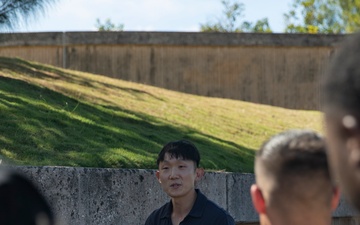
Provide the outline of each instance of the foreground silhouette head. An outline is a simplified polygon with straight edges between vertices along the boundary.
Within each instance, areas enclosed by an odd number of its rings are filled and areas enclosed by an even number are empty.
[[[0,171],[0,225],[54,225],[54,218],[49,205],[41,194],[28,179],[18,173],[7,171]]]
[[[329,66],[328,70],[323,77],[321,85],[323,101],[323,109],[325,116],[325,125],[327,140],[329,148],[329,160],[333,174],[338,181],[347,199],[351,202],[360,210],[360,34],[358,33],[347,38],[341,47],[337,51]]]

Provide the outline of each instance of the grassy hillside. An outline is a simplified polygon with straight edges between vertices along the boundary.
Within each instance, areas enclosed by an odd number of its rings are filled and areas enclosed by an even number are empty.
[[[297,111],[224,99],[203,97],[180,93],[91,74],[67,70],[18,59],[0,58],[0,154],[4,161],[22,165],[51,165],[97,167],[148,168],[156,168],[155,159],[163,144],[176,139],[187,139],[195,142],[202,154],[202,164],[206,169],[242,172],[251,172],[252,168],[254,152],[265,139],[276,133],[289,128],[309,128],[321,131],[321,117],[319,112]]]

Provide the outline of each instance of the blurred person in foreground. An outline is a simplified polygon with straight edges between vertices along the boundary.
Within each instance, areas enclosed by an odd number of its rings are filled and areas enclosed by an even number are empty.
[[[54,225],[54,218],[50,207],[42,195],[29,180],[22,175],[13,171],[3,170],[0,173],[0,225]]]
[[[349,36],[337,51],[331,62],[329,67],[322,79],[321,86],[323,109],[325,117],[325,127],[329,149],[329,162],[335,179],[339,181],[340,187],[349,201],[360,211],[360,32]]]
[[[339,190],[333,183],[330,177],[328,166],[325,144],[323,138],[314,132],[306,130],[289,130],[274,136],[264,143],[260,150],[256,153],[255,162],[255,170],[256,184],[252,185],[251,190],[251,195],[254,206],[259,215],[261,225],[301,225],[305,224],[310,225],[330,225],[332,220],[332,212],[337,207],[339,199]]]
[[[235,225],[234,220],[226,211],[211,201],[197,189],[195,187],[195,183],[200,180],[204,173],[203,169],[199,168],[200,156],[199,152],[195,145],[188,141],[181,140],[170,142],[165,145],[160,152],[157,160],[158,170],[156,176],[162,188],[171,199],[170,201],[157,210],[153,211],[146,221],[145,225],[218,225]]]

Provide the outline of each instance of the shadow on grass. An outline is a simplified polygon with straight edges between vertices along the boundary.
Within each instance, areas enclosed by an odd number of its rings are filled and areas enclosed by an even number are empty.
[[[63,70],[58,69],[54,67],[33,63],[17,58],[0,57],[0,69],[7,69],[17,73],[21,73],[39,79],[58,80],[60,79],[67,82],[77,84],[84,86],[95,88],[99,88],[99,85],[108,88],[124,91],[128,93],[141,100],[138,95],[146,95],[150,97],[160,101],[165,101],[161,98],[143,90],[118,86],[96,80],[88,80],[79,78],[73,74],[64,72]]]
[[[156,168],[156,157],[162,146],[169,141],[179,139],[187,139],[192,141],[199,147],[202,157],[202,164],[206,169],[242,172],[252,172],[254,151],[225,140],[204,134],[196,130],[185,127],[178,127],[148,115],[126,110],[120,107],[113,107],[87,104],[54,91],[27,83],[23,81],[4,77],[0,77],[0,153],[4,159],[18,164],[35,165],[81,166],[86,167]]]

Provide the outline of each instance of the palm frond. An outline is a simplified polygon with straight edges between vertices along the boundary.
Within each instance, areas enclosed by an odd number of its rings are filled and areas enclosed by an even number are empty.
[[[29,21],[39,18],[38,16],[44,14],[48,6],[57,1],[55,0],[0,0],[0,30],[10,29],[14,29],[20,25],[27,25]]]

